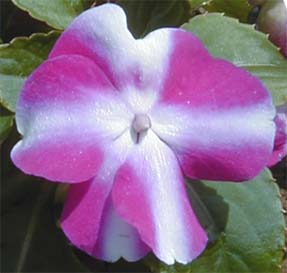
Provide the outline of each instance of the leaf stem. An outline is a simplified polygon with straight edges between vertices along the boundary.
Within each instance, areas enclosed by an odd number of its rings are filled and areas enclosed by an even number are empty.
[[[32,211],[30,220],[27,228],[27,232],[23,242],[15,272],[19,273],[23,270],[30,247],[37,224],[37,221],[43,206],[48,200],[53,189],[52,185],[48,183],[43,182],[40,192],[35,202],[35,205]]]

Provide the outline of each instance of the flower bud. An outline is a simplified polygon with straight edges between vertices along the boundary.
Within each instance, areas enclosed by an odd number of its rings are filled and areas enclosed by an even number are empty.
[[[248,0],[249,4],[255,6],[261,6],[268,0]]]
[[[287,9],[285,4],[283,0],[268,0],[262,7],[259,15],[257,19],[257,26],[259,30],[264,32],[270,34],[269,39],[280,48],[282,53],[287,57]]]

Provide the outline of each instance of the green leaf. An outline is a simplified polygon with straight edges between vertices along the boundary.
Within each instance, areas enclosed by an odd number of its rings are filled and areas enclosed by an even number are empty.
[[[59,34],[58,32],[53,31],[47,34],[38,33],[29,37],[17,38],[13,40],[8,44],[4,44],[0,45],[0,103],[9,110],[13,112],[15,111],[15,107],[19,92],[27,76],[39,65],[46,59]]]
[[[215,272],[280,272],[280,266],[283,258],[284,236],[284,229],[285,225],[283,216],[279,190],[269,170],[265,170],[261,174],[251,181],[242,184],[230,183],[203,182],[203,184],[198,184],[196,189],[212,216],[222,223],[226,221],[224,230],[219,240],[207,250],[205,254],[194,263],[192,267],[195,272],[204,272],[213,270]],[[228,205],[229,210],[226,220],[219,207],[220,200],[213,197],[210,189],[215,190],[218,195],[222,197],[224,202]],[[209,265],[205,264],[209,259]],[[212,260],[214,262],[211,267]]]
[[[251,65],[249,66],[247,65],[243,67],[246,69],[254,75],[260,78],[265,84],[269,90],[276,90],[276,95],[273,94],[273,98],[275,102],[278,105],[284,102],[287,102],[287,67],[285,66],[269,65]]]
[[[189,12],[190,8],[187,0],[180,0],[182,1],[174,0],[136,0],[138,1],[130,0],[121,0],[117,3],[122,6],[126,13],[127,14],[128,24],[131,31],[135,37],[140,37],[144,36],[148,33],[155,29],[162,27],[174,27],[179,26],[188,21],[190,17]]]
[[[211,14],[196,16],[187,23],[183,25],[183,28],[192,32],[200,38],[213,56],[220,58],[226,59],[238,66],[247,69],[254,75],[259,77],[268,88],[272,95],[274,103],[278,105],[282,104],[287,101],[287,77],[283,74],[287,75],[287,60],[282,56],[277,48],[267,39],[266,35],[253,29],[250,25],[240,23],[236,20],[217,13],[209,13]]]
[[[210,12],[223,12],[225,15],[239,19],[242,22],[247,22],[248,20],[248,16],[252,8],[249,4],[247,0],[235,0],[237,1],[231,0],[212,0],[207,3],[204,8]]]
[[[3,216],[3,247],[2,260],[4,261],[2,265],[4,272],[89,272],[81,264],[73,253],[64,236],[60,229],[56,225],[53,213],[53,200],[55,185],[48,182],[41,181],[37,183],[34,181],[34,186],[39,190],[28,198],[24,196],[24,199],[19,201],[7,210]],[[43,187],[38,187],[41,182]]]
[[[190,264],[185,266],[181,265],[168,266],[161,264],[152,263],[152,268],[153,272],[194,272],[199,273],[214,272],[223,273],[238,272],[253,273],[266,272],[279,273],[283,256],[284,238],[284,222],[279,192],[278,188],[273,179],[269,170],[265,170],[261,174],[251,181],[243,183],[221,182],[200,182],[192,181],[190,183],[201,199],[217,227],[221,232],[219,236],[215,242],[211,242],[208,247],[200,257]],[[193,203],[194,210],[198,213],[197,208]]]
[[[9,133],[13,125],[13,115],[4,116],[0,115],[0,145],[5,140]]]
[[[91,6],[94,0],[53,0],[49,1],[45,0],[12,0],[15,5],[21,9],[28,12],[34,18],[45,22],[49,25],[56,29],[62,30],[66,28],[76,16]]]

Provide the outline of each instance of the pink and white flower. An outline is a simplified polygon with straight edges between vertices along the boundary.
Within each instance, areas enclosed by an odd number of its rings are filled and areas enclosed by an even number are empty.
[[[122,257],[129,261],[136,261],[152,250],[157,257],[168,264],[190,262],[203,251],[207,243],[207,236],[194,214],[187,196],[183,176],[198,179],[242,181],[255,177],[266,165],[272,153],[275,131],[274,116],[275,112],[270,96],[260,81],[245,71],[223,60],[213,58],[194,35],[181,29],[165,28],[154,31],[142,39],[135,40],[128,30],[124,12],[118,5],[106,4],[86,11],[75,19],[58,40],[49,57],[27,80],[19,98],[16,114],[17,126],[23,137],[12,150],[12,158],[15,164],[26,173],[43,177],[53,181],[71,183],[61,220],[62,229],[73,244],[93,256],[108,261],[115,261]]]
[[[282,104],[284,105],[277,106],[276,109],[276,115],[274,120],[276,125],[276,131],[274,143],[273,152],[269,160],[268,165],[270,167],[274,165],[283,159],[287,154],[287,104]]]

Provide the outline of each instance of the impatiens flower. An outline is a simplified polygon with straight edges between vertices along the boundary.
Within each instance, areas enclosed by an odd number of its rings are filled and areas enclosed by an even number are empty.
[[[16,112],[17,126],[23,137],[12,150],[12,158],[15,164],[26,173],[43,177],[53,181],[71,183],[61,220],[62,229],[73,244],[93,256],[108,261],[115,261],[122,257],[129,261],[136,261],[151,251],[161,260],[168,264],[176,262],[188,263],[197,257],[206,247],[207,235],[199,223],[192,209],[185,189],[184,176],[197,179],[244,181],[255,176],[266,166],[272,152],[275,132],[274,116],[275,112],[270,96],[260,81],[242,69],[238,68],[226,61],[213,58],[194,35],[181,29],[165,28],[154,31],[142,39],[135,40],[128,30],[124,11],[116,4],[106,4],[86,11],[76,18],[60,37],[47,60],[26,80],[19,99]]]
[[[283,105],[276,107],[277,113],[275,118],[276,130],[273,152],[269,161],[268,166],[272,166],[279,162],[283,157],[287,155],[287,104],[283,104]]]

